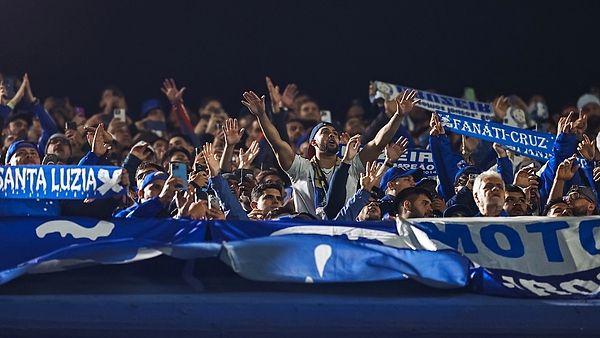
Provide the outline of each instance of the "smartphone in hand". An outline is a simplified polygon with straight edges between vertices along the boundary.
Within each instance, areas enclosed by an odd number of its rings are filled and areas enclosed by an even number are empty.
[[[113,112],[114,119],[118,120],[122,122],[126,122],[126,113],[125,109],[114,109]]]
[[[185,164],[183,163],[175,162],[171,162],[170,167],[171,175],[177,177],[181,179],[183,183],[183,187],[179,189],[184,191],[187,190],[187,168]]]

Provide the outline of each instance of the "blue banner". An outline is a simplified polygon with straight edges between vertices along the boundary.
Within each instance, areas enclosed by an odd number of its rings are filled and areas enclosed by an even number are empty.
[[[423,178],[437,179],[437,172],[433,160],[433,156],[430,150],[426,149],[408,148],[395,163],[398,166],[407,170],[419,168],[423,169]],[[346,144],[340,144],[338,155],[342,159],[345,151]],[[385,153],[383,150],[377,159],[377,163],[383,163],[385,160]]]
[[[521,129],[505,125],[473,119],[443,112],[444,111],[436,111],[440,118],[440,121],[446,130],[452,131],[462,135],[482,139],[491,142],[496,142],[503,145],[508,149],[522,155],[544,162],[550,158],[554,144],[555,136],[551,134],[537,132],[525,129]]]
[[[221,221],[193,221],[166,219],[120,219],[98,220],[83,218],[9,218],[4,220],[0,232],[0,285],[25,273],[46,272],[97,264],[129,263],[165,254],[182,259],[218,257],[242,276],[253,280],[307,283],[373,281],[411,278],[428,285],[440,288],[470,287],[474,292],[513,297],[578,298],[598,297],[600,291],[600,249],[595,236],[600,226],[600,217],[574,218],[521,217],[503,218],[463,218],[400,220],[396,222],[337,222],[288,220],[235,222]]]
[[[417,105],[427,110],[434,111],[440,111],[488,122],[494,119],[494,113],[492,105],[488,103],[474,101],[418,90],[417,98],[421,100]],[[377,81],[376,80],[375,86],[378,93],[383,97],[393,98],[403,91],[408,90],[412,90],[413,88]],[[525,112],[520,109],[514,109],[510,108],[503,122],[507,125],[519,128],[527,128],[526,121]]]
[[[113,166],[105,166],[41,165],[37,166],[0,166],[0,198],[27,199],[100,199],[118,195],[126,195],[126,189],[120,184],[122,168]]]

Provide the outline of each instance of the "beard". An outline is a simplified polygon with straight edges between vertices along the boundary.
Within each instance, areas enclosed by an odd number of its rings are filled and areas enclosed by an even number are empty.
[[[572,211],[573,216],[587,216],[587,208],[584,206],[572,206],[568,208]]]
[[[328,142],[324,142],[319,145],[319,151],[323,152],[329,155],[334,155],[338,153],[338,146],[329,145],[329,143]]]

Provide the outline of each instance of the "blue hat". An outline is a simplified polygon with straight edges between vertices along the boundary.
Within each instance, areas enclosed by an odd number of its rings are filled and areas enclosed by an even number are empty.
[[[161,180],[166,181],[168,177],[166,173],[159,171],[155,172],[153,172],[145,176],[145,177],[142,183],[141,190],[142,190],[153,181],[157,180]]]
[[[453,217],[456,213],[461,212],[465,213],[469,217],[473,216],[473,212],[471,210],[467,205],[460,204],[456,204],[449,207],[443,212],[443,216],[444,218],[449,217]]]
[[[5,164],[8,164],[15,151],[22,148],[32,148],[36,150],[37,152],[37,147],[33,144],[24,140],[20,140],[11,144],[8,148],[6,155]]]
[[[142,105],[141,118],[146,117],[149,111],[153,110],[154,109],[159,109],[163,110],[162,106],[160,103],[157,99],[150,99],[145,101],[144,101]]]
[[[409,170],[399,167],[394,166],[386,171],[383,176],[380,185],[381,190],[385,191],[387,188],[387,183],[396,180],[396,179],[410,175],[412,175],[415,182],[421,180],[423,176],[423,170],[419,168]]]
[[[474,166],[465,166],[461,168],[460,168],[456,174],[455,177],[455,182],[461,175],[466,174],[481,174],[482,172],[480,169]]]
[[[309,139],[308,140],[309,142],[314,139],[315,136],[318,131],[322,128],[326,126],[331,126],[335,128],[335,127],[332,123],[326,122],[321,122],[314,127],[313,127],[310,133]]]
[[[306,141],[309,143],[307,151],[306,158],[311,159],[316,153],[316,149],[310,143],[315,137],[318,131],[322,128],[326,126],[331,126],[335,128],[335,127],[332,123],[326,122],[320,122],[320,123],[313,127],[310,133],[309,137]]]

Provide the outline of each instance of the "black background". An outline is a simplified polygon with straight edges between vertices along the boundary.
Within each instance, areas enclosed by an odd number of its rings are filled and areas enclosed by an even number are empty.
[[[237,115],[243,90],[254,90],[260,94],[267,94],[264,77],[268,75],[281,87],[293,82],[303,91],[315,97],[323,109],[328,109],[341,119],[354,97],[366,101],[368,80],[380,80],[421,89],[435,88],[439,93],[461,97],[464,86],[473,86],[480,100],[486,100],[495,95],[516,93],[525,99],[536,93],[544,94],[553,113],[576,99],[600,80],[597,64],[600,59],[599,38],[600,2],[588,1],[551,2],[547,1],[388,1],[335,2],[287,1],[116,1],[110,0],[62,1],[2,0],[0,4],[3,26],[0,36],[0,72],[21,76],[28,71],[35,96],[68,95],[75,106],[84,106],[88,116],[96,112],[101,89],[108,84],[115,84],[124,90],[131,112],[138,113],[143,100],[154,97],[165,101],[160,89],[164,77],[173,77],[179,86],[188,87],[184,96],[187,105],[195,111],[202,96],[211,94],[222,100],[229,115]]]

